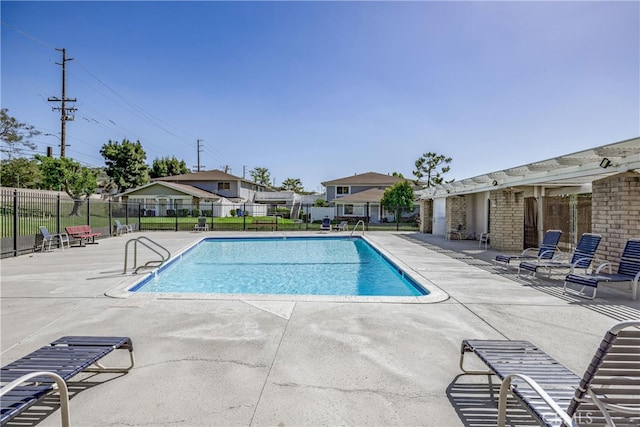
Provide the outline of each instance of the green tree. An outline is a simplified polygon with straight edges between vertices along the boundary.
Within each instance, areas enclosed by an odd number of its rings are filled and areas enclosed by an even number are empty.
[[[168,157],[156,158],[153,162],[149,174],[151,178],[155,178],[178,175],[190,173],[190,171],[187,166],[184,160],[179,160],[174,156]]]
[[[37,147],[35,144],[29,141],[29,139],[42,133],[37,131],[34,126],[19,122],[14,118],[8,115],[8,109],[4,108],[0,110],[0,140],[2,143],[0,146],[0,152],[4,153],[9,160],[23,153],[24,148],[33,150]]]
[[[393,210],[396,215],[396,221],[400,218],[401,213],[403,209],[412,211],[414,207],[414,202],[415,198],[413,189],[408,181],[401,181],[386,189],[381,200],[381,205],[388,210]]]
[[[281,189],[287,191],[293,191],[299,193],[303,192],[304,190],[300,179],[296,178],[288,178],[284,180],[282,184]]]
[[[426,177],[426,182],[425,187],[428,188],[437,185],[442,184],[443,179],[442,175],[450,171],[450,166],[447,165],[452,162],[452,158],[437,154],[432,152],[424,153],[424,154],[415,161],[416,170],[413,171],[413,174],[416,178],[416,183],[425,182],[424,178]]]
[[[44,189],[64,191],[74,200],[74,206],[69,216],[78,216],[81,205],[97,190],[97,178],[98,172],[82,166],[77,162],[69,158],[55,158],[37,155],[35,160],[38,160],[42,176],[42,186]]]
[[[271,177],[270,173],[267,168],[263,167],[256,167],[249,172],[249,173],[253,181],[259,184],[265,185],[269,186],[271,182]]]
[[[0,184],[5,187],[28,188],[38,188],[41,180],[41,174],[38,163],[36,160],[20,157],[14,159],[2,160],[0,163]]]
[[[106,173],[115,183],[118,187],[119,191],[125,190],[143,185],[149,182],[149,174],[148,167],[145,162],[146,158],[146,154],[139,140],[134,143],[124,138],[121,143],[111,140],[101,148],[100,153],[105,159],[106,169]]]
[[[323,199],[320,198],[315,200],[313,207],[328,207],[329,205],[327,201]]]

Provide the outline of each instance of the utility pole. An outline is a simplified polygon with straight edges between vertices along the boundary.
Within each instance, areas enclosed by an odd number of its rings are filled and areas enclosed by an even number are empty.
[[[200,154],[202,151],[201,142],[203,142],[205,140],[197,139],[197,165],[196,169],[198,173],[199,172],[201,171],[201,167],[204,167],[204,165],[201,165],[200,162]]]
[[[60,137],[61,146],[60,157],[65,158],[66,138],[66,121],[74,121],[74,116],[66,114],[75,112],[77,108],[71,107],[66,107],[66,102],[77,102],[75,98],[71,99],[66,97],[66,62],[71,60],[74,58],[66,58],[66,48],[60,49],[55,49],[62,52],[62,63],[55,63],[62,66],[62,98],[51,97],[47,99],[50,102],[61,102],[61,107],[52,107],[52,110],[61,112],[61,139]]]

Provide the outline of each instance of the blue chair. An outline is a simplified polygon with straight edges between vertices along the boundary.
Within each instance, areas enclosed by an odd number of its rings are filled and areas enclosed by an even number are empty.
[[[326,217],[324,219],[323,217],[322,223],[320,229],[322,230],[331,231],[331,225],[330,218]]]
[[[42,236],[42,251],[45,251],[45,246],[48,242],[48,249],[50,252],[52,243],[56,242],[56,243],[60,244],[61,249],[64,250],[64,243],[66,243],[68,248],[70,248],[70,242],[69,237],[67,233],[59,233],[53,234],[48,231],[47,227],[43,226],[40,226],[39,229]]]
[[[640,278],[640,239],[631,239],[627,241],[619,262],[617,273],[611,273],[611,263],[603,263],[593,274],[570,274],[565,277],[563,292],[565,293],[569,292],[578,296],[591,299],[595,298],[598,284],[601,283],[629,283],[632,289],[632,299],[636,301],[638,292],[638,285]],[[591,296],[584,295],[584,290],[588,287],[594,288]],[[606,268],[610,271],[606,274],[601,271]],[[580,289],[574,289],[570,287],[574,285]]]
[[[554,257],[556,250],[558,250],[557,246],[562,234],[562,230],[547,230],[543,238],[543,241],[539,248],[527,248],[522,253],[511,255],[501,254],[497,255],[493,261],[496,264],[501,264],[504,268],[508,267],[512,260],[527,260],[531,259],[546,260],[550,260]]]
[[[601,240],[601,234],[584,233],[581,236],[575,250],[572,255],[570,260],[562,260],[568,255],[561,254],[548,261],[544,260],[538,261],[525,261],[521,262],[518,268],[518,276],[524,270],[530,272],[534,278],[539,268],[547,271],[547,277],[551,276],[551,271],[559,269],[569,270],[569,273],[573,273],[576,268],[587,270],[591,265],[598,247]]]

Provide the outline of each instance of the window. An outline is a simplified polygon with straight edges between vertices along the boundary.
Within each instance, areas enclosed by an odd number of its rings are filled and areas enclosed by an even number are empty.
[[[223,190],[230,190],[230,183],[228,182],[218,182],[218,191]]]
[[[344,214],[347,215],[353,215],[354,211],[354,205],[350,204],[345,204],[344,207]]]
[[[336,189],[336,194],[339,195],[348,195],[349,193],[349,187],[347,186],[337,186]]]

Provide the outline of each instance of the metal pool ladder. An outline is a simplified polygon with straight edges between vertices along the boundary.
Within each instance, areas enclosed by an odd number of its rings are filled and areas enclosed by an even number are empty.
[[[363,225],[362,226],[362,233],[364,236],[365,230],[365,224],[363,220],[358,220],[350,234],[350,238],[356,230],[359,224]]]
[[[124,269],[123,274],[127,274],[128,254],[129,246],[132,242],[134,244],[133,251],[133,262],[134,274],[137,274],[140,269],[159,267],[171,257],[169,250],[168,250],[156,242],[144,236],[137,237],[126,242],[125,249]],[[137,267],[137,258],[138,244],[142,245],[150,250],[159,256],[161,260],[152,260],[147,262],[143,265]],[[162,250],[164,254],[160,252]]]

